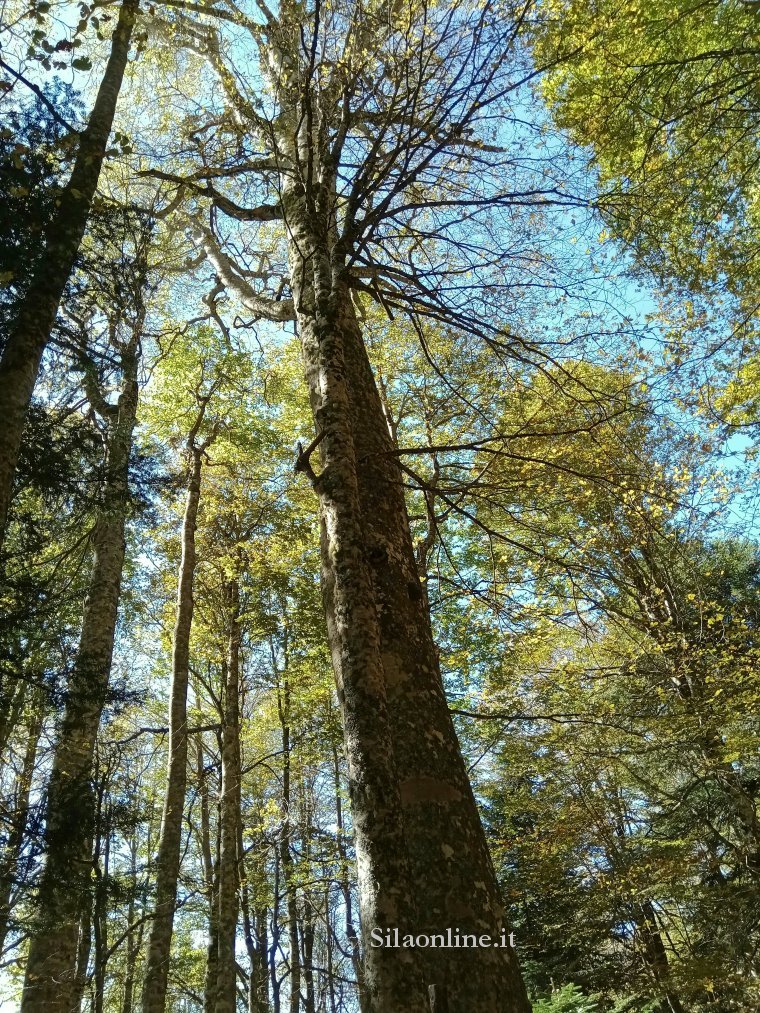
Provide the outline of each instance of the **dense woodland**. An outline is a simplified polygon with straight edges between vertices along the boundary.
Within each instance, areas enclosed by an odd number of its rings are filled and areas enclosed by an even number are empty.
[[[178,0],[2,0],[0,44],[0,1009],[28,1013],[746,1013],[760,1008],[760,680],[760,570],[756,459],[760,395],[757,330],[760,271],[760,8],[736,0]],[[373,929],[410,935],[512,933],[515,947],[376,947]]]

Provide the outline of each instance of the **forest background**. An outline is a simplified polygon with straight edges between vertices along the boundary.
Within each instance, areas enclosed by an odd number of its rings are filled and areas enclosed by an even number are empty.
[[[760,363],[757,356],[759,16],[756,3],[581,0],[408,0],[69,2],[2,3],[0,166],[0,525],[0,1006],[10,1011],[327,1013],[428,1008],[467,1013],[535,1013],[730,1013],[760,1006],[757,451]],[[382,915],[439,926],[443,907],[467,921],[477,900],[497,926],[501,890],[521,967],[467,954],[455,970],[371,952],[366,935]]]

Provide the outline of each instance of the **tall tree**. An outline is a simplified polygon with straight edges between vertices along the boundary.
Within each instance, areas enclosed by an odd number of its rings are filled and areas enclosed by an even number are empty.
[[[389,435],[355,309],[356,291],[372,293],[392,313],[397,307],[417,321],[429,314],[486,339],[501,334],[501,323],[473,323],[485,293],[504,291],[496,279],[502,257],[489,243],[484,215],[523,202],[546,205],[554,198],[551,186],[523,189],[522,169],[492,142],[484,111],[502,109],[527,69],[513,45],[528,6],[459,3],[449,9],[369,9],[349,3],[327,16],[319,4],[304,10],[287,2],[252,19],[242,8],[232,16],[247,28],[275,106],[265,113],[237,89],[214,22],[192,28],[226,93],[230,109],[248,125],[266,156],[241,163],[235,178],[249,177],[250,207],[243,207],[200,174],[155,173],[194,194],[207,193],[214,209],[210,228],[200,206],[190,212],[190,228],[218,278],[252,313],[275,320],[297,319],[316,430],[315,440],[299,458],[298,467],[312,477],[321,512],[326,610],[344,717],[357,842],[361,855],[364,928],[401,923],[431,934],[456,923],[474,933],[501,936],[504,912],[445,698],[409,530],[400,468]],[[452,1009],[524,1008],[524,993],[510,948],[479,949],[470,953],[396,955],[368,946],[367,986],[376,1003],[426,1004],[428,987],[448,992]],[[292,300],[277,296],[272,276],[277,269],[250,271],[228,258],[215,223],[219,212],[242,222],[283,221],[282,242]],[[422,208],[432,217],[435,243],[448,251],[424,281],[408,257],[425,230],[415,213]],[[482,280],[482,289],[457,289],[449,270],[474,271]],[[466,244],[454,221],[453,207],[470,215],[472,242]],[[309,461],[318,442],[323,471],[317,476]],[[371,38],[386,84],[378,86],[377,63],[368,58]],[[383,238],[404,221],[399,247]],[[487,168],[478,154],[486,148],[497,155]],[[425,988],[414,984],[419,961]]]
[[[0,548],[4,539],[13,482],[26,414],[33,391],[42,355],[49,341],[65,286],[71,275],[91,210],[114,118],[118,98],[129,54],[130,44],[139,6],[139,0],[123,0],[111,44],[110,54],[86,128],[81,132],[77,153],[70,178],[58,197],[57,209],[44,230],[44,252],[37,261],[33,276],[14,315],[14,320],[0,359],[0,409],[4,422],[0,437]]]
[[[147,305],[147,249],[144,242],[137,246],[132,272],[133,286],[122,286],[123,304],[112,306],[105,327],[121,374],[115,403],[102,391],[85,328],[79,354],[87,396],[105,429],[104,481],[92,531],[92,562],[76,661],[67,689],[65,709],[59,732],[48,786],[45,819],[45,865],[38,892],[39,910],[31,938],[22,1003],[24,1011],[53,1010],[70,1013],[75,978],[78,930],[84,912],[88,910],[95,812],[92,782],[93,753],[101,715],[107,699],[126,546],[125,527],[130,505],[129,470],[138,403],[138,373]]]
[[[165,789],[160,839],[156,861],[156,897],[144,977],[142,1005],[146,1013],[163,1013],[165,1006],[171,946],[181,854],[183,818],[186,792],[188,747],[187,700],[190,669],[190,640],[193,620],[196,559],[195,539],[200,499],[204,454],[216,435],[213,428],[201,434],[209,403],[213,396],[216,384],[204,385],[202,368],[200,378],[194,392],[196,404],[193,418],[186,440],[186,493],[181,536],[181,555],[177,591],[176,615],[172,646],[172,668],[169,715],[168,769]]]

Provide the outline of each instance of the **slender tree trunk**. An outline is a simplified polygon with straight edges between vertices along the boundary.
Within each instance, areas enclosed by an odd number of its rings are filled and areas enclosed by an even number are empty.
[[[27,730],[27,737],[23,763],[16,781],[13,802],[13,815],[0,862],[0,957],[3,953],[14,903],[14,894],[20,869],[28,822],[30,792],[44,716],[44,696],[42,690],[36,689]]]
[[[312,479],[320,498],[323,526],[323,567],[328,628],[343,714],[355,826],[364,935],[376,927],[444,936],[448,928],[500,940],[507,929],[504,909],[480,819],[445,697],[428,611],[417,570],[399,467],[348,288],[341,279],[341,264],[329,257],[327,215],[309,214],[302,191],[296,184],[282,198],[291,235],[291,275],[316,430],[321,443],[323,471]],[[450,1013],[526,1013],[530,1008],[513,949],[501,947],[414,950],[426,984],[447,1001]],[[392,1009],[403,993],[402,1010],[428,1006],[428,987],[421,998],[415,974],[399,989],[400,951],[365,946],[367,987],[371,1009]],[[373,889],[363,872],[368,849],[387,866],[372,876]],[[397,999],[379,998],[387,972]],[[382,797],[385,827],[366,811],[374,812]],[[407,904],[393,903],[394,888],[407,898]]]
[[[279,853],[285,889],[288,934],[289,984],[289,1013],[299,1013],[300,1007],[301,970],[298,922],[297,896],[291,847],[292,831],[291,808],[291,783],[290,730],[289,720],[290,708],[290,689],[286,647],[286,661],[282,676],[282,685],[278,689],[278,708],[281,732],[283,762],[282,771],[282,797],[283,823],[279,844]]]
[[[14,678],[9,692],[3,687],[0,691],[0,759],[4,754],[9,738],[17,724],[23,709],[29,684],[28,679],[22,676],[21,678]]]
[[[663,997],[661,1003],[662,1013],[684,1013],[684,1009],[677,995],[673,990],[667,951],[663,942],[654,905],[646,898],[636,909],[634,916],[642,947],[644,959]]]
[[[230,628],[224,697],[222,735],[221,840],[219,868],[217,992],[215,1013],[236,1013],[236,989],[237,967],[235,948],[237,930],[239,873],[238,852],[238,829],[240,822],[240,732],[239,697],[241,628],[239,620],[240,600],[238,579],[234,578],[227,589]]]
[[[353,907],[346,842],[346,832],[343,818],[340,777],[340,768],[337,748],[333,747],[333,766],[335,786],[336,839],[339,862],[339,884],[343,899],[345,918],[345,932],[351,948],[351,960],[357,983],[358,1000],[361,1013],[366,1013],[366,1004],[363,962],[354,920]],[[331,945],[329,938],[327,943]]]
[[[87,126],[81,136],[77,155],[70,179],[61,194],[56,215],[45,236],[46,248],[40,259],[0,360],[0,417],[3,421],[0,431],[0,549],[3,542],[14,476],[27,408],[31,399],[42,355],[49,340],[64,288],[71,274],[88,220],[112,126],[117,102],[128,58],[131,40],[140,0],[123,0],[112,39],[110,55]]]
[[[250,972],[248,986],[248,1013],[269,1013],[269,989],[267,955],[268,951],[267,938],[267,907],[259,907],[252,911],[248,876],[246,870],[242,833],[242,819],[239,811],[237,831],[239,874],[241,889],[241,907],[244,937],[249,960]]]
[[[125,967],[123,997],[121,1009],[121,1013],[133,1013],[134,991],[136,976],[137,957],[142,937],[142,924],[138,930],[129,929],[126,939]],[[132,926],[135,920],[136,907],[137,875],[137,845],[136,836],[134,833],[130,841],[130,872],[131,878],[129,900],[127,915],[127,925]]]
[[[176,619],[173,642],[169,724],[169,760],[159,847],[156,863],[156,894],[155,911],[150,934],[143,990],[143,1013],[164,1013],[180,862],[183,815],[186,791],[188,742],[187,725],[187,700],[190,653],[190,639],[194,606],[193,588],[196,563],[195,536],[200,498],[203,448],[195,446],[194,433],[188,442],[190,465],[181,540],[182,545],[178,589]]]
[[[280,935],[279,911],[280,907],[280,868],[279,851],[275,848],[274,855],[274,875],[271,932],[271,941],[267,951],[267,960],[272,1002],[273,1013],[281,1013],[281,988],[277,970],[277,964]]]
[[[103,1013],[104,1007],[108,945],[108,901],[107,888],[110,872],[110,840],[111,832],[109,807],[107,807],[105,818],[105,834],[102,839],[103,843],[103,865],[101,870],[97,865],[98,878],[96,886],[93,920],[94,952],[94,989],[92,1013]]]
[[[77,952],[76,968],[73,987],[70,1000],[72,1013],[79,1013],[87,986],[89,963],[92,946],[92,894],[89,894],[83,907],[80,919]]]
[[[315,914],[312,902],[307,892],[304,896],[304,909],[301,924],[301,940],[303,977],[305,986],[304,1005],[304,1013],[316,1013],[313,964],[314,956],[315,928]]]
[[[359,466],[353,431],[351,392],[347,383],[346,330],[354,316],[348,317],[349,292],[334,287],[328,240],[327,209],[310,212],[302,184],[288,182],[282,199],[289,231],[290,274],[315,425],[321,445],[322,473],[316,477],[308,461],[300,458],[298,467],[310,474],[320,505],[325,609],[342,716],[355,835],[366,957],[365,978],[370,1010],[400,1013],[424,1013],[428,1007],[419,950],[372,947],[369,933],[376,927],[394,926],[404,935],[416,926],[414,887],[410,870],[387,701],[377,600],[372,577],[358,481]]]
[[[89,898],[95,806],[92,785],[93,753],[100,719],[108,689],[125,551],[125,525],[129,499],[129,463],[138,402],[139,325],[135,327],[132,338],[121,354],[123,377],[121,394],[111,413],[107,450],[105,490],[92,535],[93,558],[77,657],[68,687],[65,710],[56,744],[47,796],[45,839],[45,864],[39,888],[38,913],[33,924],[21,1008],[24,1013],[70,1013],[77,959],[77,928]]]
[[[196,781],[200,798],[201,818],[201,846],[204,874],[204,883],[209,907],[207,956],[204,989],[204,1013],[214,1013],[216,997],[218,935],[218,861],[214,861],[211,844],[211,827],[208,779],[205,767],[205,752],[201,734],[197,737],[196,760]],[[213,851],[218,855],[218,847]]]

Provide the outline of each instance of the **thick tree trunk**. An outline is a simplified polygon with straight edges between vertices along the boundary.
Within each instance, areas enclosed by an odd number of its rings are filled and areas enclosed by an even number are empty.
[[[330,261],[326,210],[319,221],[308,211],[302,185],[290,183],[282,198],[290,235],[290,275],[297,311],[305,367],[323,465],[320,476],[310,475],[319,498],[322,530],[323,586],[329,638],[343,720],[345,746],[356,843],[358,876],[366,954],[365,980],[370,1010],[421,1013],[429,1008],[421,967],[420,950],[371,947],[370,932],[377,927],[398,927],[402,935],[413,931],[416,924],[414,890],[404,834],[400,793],[387,702],[377,601],[373,584],[358,481],[359,467],[353,433],[352,400],[346,376],[346,299],[350,307],[350,296],[334,286]],[[302,471],[312,471],[308,460],[299,461]]]
[[[64,715],[58,735],[47,794],[45,837],[45,864],[39,888],[38,913],[33,924],[21,1008],[24,1013],[71,1013],[77,958],[77,936],[83,910],[89,906],[95,804],[92,786],[93,753],[100,719],[108,689],[125,551],[125,525],[129,499],[129,465],[138,401],[139,328],[121,354],[123,374],[122,391],[110,419],[106,467],[106,484],[92,535],[93,558],[77,657],[68,688]]]
[[[403,491],[402,477],[349,293],[340,294],[344,317],[346,380],[351,395],[353,435],[359,467],[357,475],[367,548],[377,602],[394,754],[399,772],[404,823],[419,913],[417,932],[432,935],[458,928],[462,934],[508,939],[508,926],[487,843],[443,689],[436,645],[433,639],[427,600],[420,582]],[[448,1013],[522,1013],[530,1008],[514,950],[508,946],[426,950],[426,982],[447,998]]]
[[[186,792],[188,743],[187,722],[187,700],[190,654],[190,642],[194,605],[193,591],[196,562],[195,536],[200,498],[203,451],[191,438],[189,442],[190,466],[181,540],[182,545],[177,600],[176,621],[173,642],[169,722],[169,758],[159,848],[156,863],[156,892],[155,911],[150,934],[143,989],[143,1013],[163,1013],[165,1008],[171,945],[181,854],[182,822]]]
[[[222,737],[222,781],[220,806],[221,840],[219,867],[217,989],[215,1013],[237,1013],[236,990],[237,966],[235,948],[237,930],[239,873],[238,854],[238,829],[240,821],[240,741],[239,692],[241,629],[239,619],[239,584],[234,578],[227,589],[230,629],[224,695]]]
[[[27,736],[22,767],[17,776],[12,805],[12,816],[0,862],[0,958],[4,951],[6,938],[9,930],[14,901],[14,889],[17,885],[28,824],[30,792],[44,716],[44,695],[38,688],[35,693],[26,732]]]
[[[291,273],[311,401],[322,450],[323,473],[313,477],[322,510],[325,595],[329,633],[344,718],[360,874],[360,895],[365,935],[374,927],[445,936],[447,929],[500,942],[509,929],[480,819],[445,697],[427,607],[417,571],[399,467],[348,288],[341,279],[341,265],[330,262],[327,228],[308,214],[301,191],[295,187],[282,199],[292,236]],[[425,980],[448,1005],[450,1013],[524,1013],[530,1009],[513,948],[506,946],[417,950]],[[400,951],[366,947],[368,991],[375,1009],[396,1007],[377,1005],[377,981],[383,977],[388,954],[397,955],[389,974],[398,973]],[[356,792],[356,773],[382,787],[386,825],[365,818],[376,802],[365,792]],[[374,874],[371,890],[361,870],[367,848],[387,861],[388,878]],[[415,895],[417,905],[387,910],[388,893],[395,887]],[[414,1007],[417,984],[405,993]]]
[[[48,342],[65,286],[72,272],[89,216],[112,126],[117,102],[129,54],[130,43],[140,0],[123,0],[112,39],[110,55],[86,129],[82,133],[72,174],[61,194],[57,213],[45,236],[46,245],[0,360],[0,417],[3,421],[0,431],[0,549],[3,542],[14,476],[27,408],[31,399],[42,355]]]

